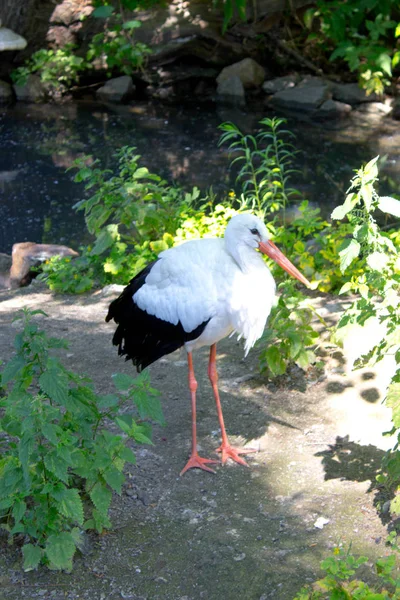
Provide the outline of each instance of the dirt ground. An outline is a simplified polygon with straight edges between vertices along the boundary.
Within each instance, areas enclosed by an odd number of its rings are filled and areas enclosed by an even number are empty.
[[[273,384],[258,374],[258,352],[255,348],[244,361],[242,344],[231,338],[220,343],[218,358],[221,394],[228,434],[236,444],[245,444],[259,451],[248,458],[249,469],[235,464],[217,467],[215,476],[195,469],[179,478],[190,448],[190,411],[185,356],[176,352],[150,367],[153,386],[161,390],[167,426],[154,428],[153,447],[137,447],[137,466],[129,467],[122,496],[115,495],[111,512],[113,529],[102,536],[88,534],[83,555],[77,556],[72,574],[41,570],[23,573],[18,549],[9,546],[0,533],[0,599],[41,598],[45,600],[73,599],[210,600],[291,600],[300,587],[320,575],[319,563],[336,544],[352,545],[352,552],[367,554],[371,559],[386,553],[387,528],[376,510],[377,496],[371,485],[383,454],[392,442],[381,433],[390,429],[390,414],[380,401],[387,370],[381,365],[378,371],[349,372],[341,352],[324,350],[325,372],[302,375],[296,368],[281,382]],[[70,345],[64,361],[68,368],[91,376],[100,394],[112,391],[111,375],[116,372],[133,373],[132,365],[119,358],[111,344],[113,326],[103,321],[112,295],[101,292],[84,297],[54,296],[38,284],[21,291],[0,291],[0,360],[7,361],[12,353],[16,326],[11,323],[16,310],[24,306],[46,310],[48,318],[40,317],[41,325],[53,335],[67,339]],[[207,350],[195,354],[195,368],[198,381],[198,440],[203,454],[211,458],[219,442],[218,422],[206,368]],[[334,300],[313,300],[330,324],[340,307]],[[367,565],[365,575],[370,578],[373,569]]]

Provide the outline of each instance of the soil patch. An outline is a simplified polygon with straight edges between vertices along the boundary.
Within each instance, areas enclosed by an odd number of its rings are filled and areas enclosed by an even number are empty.
[[[249,469],[235,464],[217,467],[216,476],[194,469],[179,478],[190,448],[190,407],[185,356],[178,351],[150,367],[152,384],[161,391],[167,426],[154,428],[153,447],[137,447],[137,466],[130,466],[122,495],[114,497],[111,513],[113,529],[102,536],[87,534],[85,552],[76,558],[72,574],[41,570],[24,574],[17,549],[0,537],[0,599],[40,598],[52,600],[85,598],[96,600],[124,598],[147,600],[239,600],[291,600],[302,585],[319,576],[319,563],[335,545],[352,543],[352,551],[374,558],[385,553],[386,530],[375,508],[376,491],[371,488],[384,451],[392,444],[381,433],[390,429],[390,412],[381,403],[385,372],[366,370],[352,374],[347,373],[345,359],[341,353],[325,354],[325,375],[317,376],[313,371],[304,377],[296,368],[277,386],[258,374],[257,348],[244,361],[242,344],[232,338],[219,343],[218,360],[221,396],[228,433],[234,443],[256,448],[258,452],[248,457]],[[13,341],[18,325],[11,323],[16,310],[25,307],[44,309],[50,318],[39,317],[42,325],[50,334],[67,339],[70,346],[64,361],[67,367],[92,377],[100,394],[112,391],[111,375],[115,372],[133,373],[132,365],[118,358],[111,342],[113,327],[103,321],[111,298],[100,292],[85,297],[55,296],[37,284],[23,290],[0,292],[0,360],[7,361],[13,352]],[[207,349],[195,353],[195,368],[198,381],[198,439],[203,455],[213,458],[219,439],[218,423],[206,367]],[[325,299],[319,307],[332,320],[340,305]],[[366,566],[366,577],[372,577],[372,569]]]

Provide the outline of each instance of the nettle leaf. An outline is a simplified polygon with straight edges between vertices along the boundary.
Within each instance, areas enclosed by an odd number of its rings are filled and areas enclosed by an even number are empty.
[[[359,243],[353,238],[351,239],[347,239],[341,244],[339,252],[340,260],[340,269],[343,274],[346,269],[352,263],[354,259],[358,257],[361,247]]]
[[[18,373],[25,365],[25,359],[21,356],[17,355],[7,363],[4,369],[1,374],[2,384],[5,385],[10,381],[15,378]]]
[[[44,458],[44,462],[47,469],[52,473],[59,479],[68,485],[69,478],[68,477],[68,470],[69,464],[62,458],[58,455],[56,451],[53,451],[46,454]]]
[[[27,544],[22,547],[23,561],[23,568],[25,572],[27,572],[36,569],[39,564],[41,560],[43,555],[43,550],[39,547],[31,544]]]
[[[42,390],[50,399],[55,401],[56,403],[64,406],[68,404],[68,383],[63,373],[59,369],[53,368],[49,368],[39,377],[39,383]]]
[[[115,241],[119,239],[118,226],[114,224],[110,224],[101,231],[97,238],[94,246],[90,253],[92,255],[101,255],[109,248],[113,245]]]
[[[99,396],[98,398],[98,402],[97,404],[99,408],[113,408],[118,406],[120,400],[119,400],[118,396],[117,396],[113,394],[106,394],[108,395]]]
[[[111,522],[108,516],[104,514],[99,512],[98,510],[94,509],[92,513],[93,518],[87,521],[84,526],[85,529],[94,528],[100,533],[106,528],[111,528]]]
[[[132,464],[136,464],[136,457],[134,453],[131,448],[127,447],[124,447],[121,452],[120,455],[121,457],[124,461],[132,463]]]
[[[142,419],[149,418],[155,421],[160,424],[165,424],[164,418],[161,405],[159,398],[150,395],[144,390],[137,390],[134,392],[133,399],[135,404],[138,410],[139,414]]]
[[[27,506],[24,500],[17,500],[16,501],[13,506],[12,513],[13,519],[14,517],[15,522],[20,522],[25,513]]]
[[[41,424],[41,431],[44,437],[54,445],[57,445],[58,441],[58,437],[62,432],[62,430],[60,426],[47,422],[45,422]]]
[[[125,477],[120,471],[113,466],[109,466],[104,472],[103,475],[105,480],[110,487],[119,494],[121,494],[121,488],[124,481]]]
[[[391,501],[390,506],[390,511],[395,514],[398,515],[400,514],[400,496],[398,495]]]
[[[392,61],[390,55],[385,52],[382,52],[376,59],[376,63],[380,68],[383,71],[390,77],[392,76]]]
[[[366,261],[369,267],[373,270],[378,271],[382,271],[387,265],[390,259],[390,258],[387,254],[376,251],[367,256]]]
[[[45,552],[52,565],[57,569],[72,570],[72,559],[76,549],[74,538],[70,532],[63,532],[62,533],[50,535],[47,540],[45,548]]]
[[[376,156],[370,161],[366,164],[363,170],[365,175],[369,177],[371,179],[376,179],[378,176],[378,171],[377,162],[380,156]]]
[[[94,505],[99,512],[106,515],[110,506],[112,498],[112,491],[105,484],[101,482],[97,482],[89,493],[89,495]]]
[[[297,365],[298,366],[302,369],[306,371],[312,361],[312,359],[313,353],[309,353],[307,350],[302,350],[299,354],[295,361]]]
[[[303,340],[299,333],[293,332],[291,332],[288,336],[289,342],[290,340],[290,345],[289,354],[291,359],[295,359],[299,354],[302,349],[303,345]]]
[[[133,419],[131,415],[125,415],[127,414],[116,417],[115,421],[124,433],[130,435],[132,429]]]
[[[265,353],[265,359],[270,370],[273,376],[276,376],[284,374],[286,370],[286,364],[278,347],[276,346],[270,346]]]
[[[372,204],[373,197],[373,193],[374,189],[372,184],[364,184],[361,188],[361,194],[368,212],[370,212]]]
[[[384,212],[400,218],[400,200],[386,196],[382,196],[384,197],[380,197],[377,205],[380,210]]]
[[[331,218],[337,220],[341,220],[355,207],[359,200],[358,196],[355,192],[351,194],[348,194],[345,200],[344,204],[339,206],[334,209],[331,215]]]
[[[392,409],[392,420],[394,425],[398,430],[400,427],[400,382],[394,382],[389,385],[386,398],[386,405]]]
[[[78,490],[74,488],[69,489],[63,488],[52,493],[53,497],[57,500],[57,510],[67,518],[77,522],[81,526],[84,520],[83,505]]]
[[[129,375],[120,373],[117,373],[112,375],[112,379],[115,386],[119,391],[125,391],[132,387],[136,382],[135,383],[135,378]]]
[[[92,12],[92,16],[96,18],[106,19],[109,18],[114,11],[114,7],[110,5],[103,5],[98,7]]]
[[[17,491],[23,479],[22,467],[16,466],[10,461],[4,468],[0,468],[0,498],[6,498]]]
[[[127,29],[132,30],[130,29],[140,28],[142,24],[141,23],[140,21],[136,20],[132,20],[125,22],[122,27],[124,28],[122,29]]]
[[[352,291],[353,287],[353,283],[350,281],[348,281],[341,287],[339,291],[339,295]]]

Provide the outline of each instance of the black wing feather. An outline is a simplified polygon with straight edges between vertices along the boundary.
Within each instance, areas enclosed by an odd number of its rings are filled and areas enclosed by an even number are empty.
[[[106,321],[114,320],[118,326],[113,337],[113,344],[118,347],[118,355],[126,355],[126,360],[131,360],[139,372],[163,356],[172,352],[183,346],[185,342],[193,340],[200,336],[210,319],[203,322],[191,332],[185,332],[181,323],[175,325],[149,314],[137,306],[133,300],[133,296],[145,283],[146,279],[152,268],[157,261],[154,261],[133,278],[119,297],[110,304]]]

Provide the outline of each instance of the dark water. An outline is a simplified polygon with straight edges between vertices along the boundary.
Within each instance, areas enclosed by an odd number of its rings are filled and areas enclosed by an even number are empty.
[[[75,213],[72,206],[84,196],[83,186],[73,182],[74,171],[65,172],[79,154],[92,154],[101,160],[103,167],[113,168],[115,164],[114,151],[124,145],[135,146],[142,157],[142,165],[189,190],[195,185],[205,192],[212,185],[214,192],[222,194],[233,186],[226,149],[218,148],[219,124],[226,120],[233,120],[243,131],[255,133],[260,118],[273,115],[262,112],[248,114],[232,110],[208,110],[203,107],[168,107],[148,104],[144,106],[107,108],[97,105],[81,103],[61,106],[25,105],[19,104],[0,113],[0,251],[10,253],[13,243],[25,241],[67,244],[76,248],[88,239],[81,213]],[[337,134],[339,124],[319,125],[289,119],[288,127],[296,133],[296,145],[301,151],[295,162],[300,172],[294,176],[292,184],[327,215],[336,204],[343,201],[343,196],[354,170],[377,154],[373,140],[366,145]],[[386,177],[384,194],[395,193],[396,184],[393,178]]]

